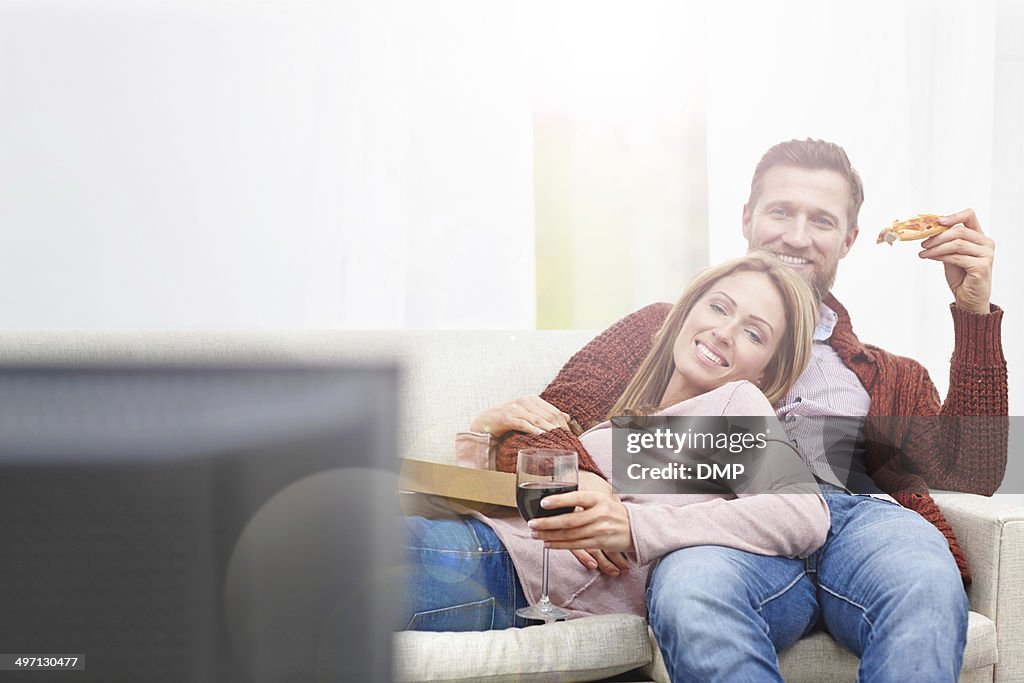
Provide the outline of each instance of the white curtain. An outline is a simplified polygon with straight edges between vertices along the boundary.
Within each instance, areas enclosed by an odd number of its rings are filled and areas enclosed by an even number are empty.
[[[464,1],[436,3],[390,2],[334,10],[333,30],[320,54],[329,74],[346,74],[344,87],[324,87],[334,98],[326,109],[332,113],[323,126],[324,137],[334,145],[327,158],[342,160],[341,173],[323,175],[334,180],[324,195],[337,198],[338,219],[325,222],[343,226],[341,257],[337,262],[341,299],[335,282],[318,283],[324,313],[342,310],[340,322],[347,327],[498,328],[522,329],[534,326],[534,271],[532,123],[522,21],[517,4]]]
[[[41,0],[0,4],[0,325],[28,327],[532,327],[534,320],[532,122],[521,19],[515,3],[294,0],[243,2],[224,0]]]
[[[640,3],[564,0],[533,3],[530,26],[534,95],[537,218],[538,320],[539,327],[602,328],[617,318],[653,301],[672,300],[707,258],[707,194],[705,160],[705,60],[703,6],[662,0]]]

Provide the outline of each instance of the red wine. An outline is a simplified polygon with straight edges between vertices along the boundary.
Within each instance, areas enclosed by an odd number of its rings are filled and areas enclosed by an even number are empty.
[[[578,485],[561,482],[552,482],[540,481],[520,483],[517,487],[517,507],[522,517],[527,521],[539,517],[547,517],[571,512],[576,508],[570,507],[547,509],[540,507],[541,500],[550,495],[572,492],[578,490]]]

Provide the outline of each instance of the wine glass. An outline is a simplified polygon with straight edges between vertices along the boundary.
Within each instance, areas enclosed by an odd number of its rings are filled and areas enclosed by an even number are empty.
[[[551,509],[541,508],[540,503],[544,497],[578,490],[578,457],[576,452],[556,449],[523,449],[518,452],[517,471],[517,506],[521,515],[526,522],[538,517],[547,517],[572,512],[575,508],[571,506]],[[517,609],[517,615],[526,619],[551,621],[568,617],[570,612],[551,603],[548,593],[548,562],[549,548],[543,547],[542,595],[537,605]]]

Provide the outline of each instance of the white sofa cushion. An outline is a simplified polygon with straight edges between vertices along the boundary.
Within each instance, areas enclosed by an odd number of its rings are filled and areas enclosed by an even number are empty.
[[[604,615],[518,629],[465,633],[402,632],[394,635],[395,680],[401,682],[427,681],[508,683],[526,681],[593,681],[642,667],[651,660],[652,653],[646,620],[633,615]]]

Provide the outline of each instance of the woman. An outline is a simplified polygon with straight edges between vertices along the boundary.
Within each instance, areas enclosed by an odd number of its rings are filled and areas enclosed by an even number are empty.
[[[569,363],[587,362],[587,350],[610,339],[651,339],[650,322],[659,321],[652,345],[623,344],[622,358],[593,369],[593,383],[565,400],[530,397],[492,408],[474,419],[471,432],[457,437],[459,460],[465,464],[487,465],[506,441],[520,447],[570,447],[581,455],[580,491],[546,498],[551,507],[577,506],[574,513],[524,522],[515,511],[453,519],[409,518],[411,576],[407,628],[419,630],[477,630],[525,625],[514,613],[518,607],[535,602],[540,593],[541,539],[554,549],[570,549],[573,553],[551,553],[551,601],[580,615],[619,612],[646,615],[645,588],[652,562],[677,549],[710,543],[771,555],[806,556],[822,544],[829,526],[828,509],[810,477],[782,483],[784,491],[806,495],[667,494],[618,496],[599,473],[611,472],[612,430],[607,418],[620,414],[761,416],[774,420],[771,403],[782,398],[807,364],[817,310],[816,297],[801,278],[768,254],[753,253],[701,272],[665,316],[664,305],[647,308],[619,322],[578,353]],[[778,428],[767,444],[775,462],[800,465],[799,458]],[[593,426],[577,439],[571,426],[576,421]],[[635,368],[624,387],[618,380],[624,367]]]

